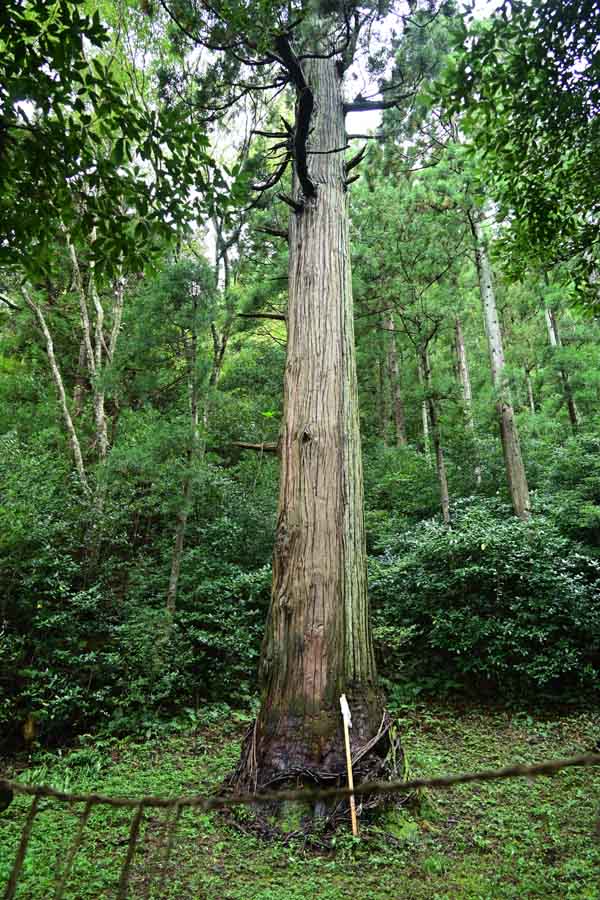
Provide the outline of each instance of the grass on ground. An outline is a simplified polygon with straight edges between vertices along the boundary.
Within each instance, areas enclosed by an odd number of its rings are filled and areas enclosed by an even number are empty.
[[[595,831],[600,801],[600,770],[571,768],[553,776],[471,785],[422,795],[417,809],[396,811],[364,828],[358,842],[347,832],[337,834],[334,849],[316,854],[299,844],[267,843],[237,830],[220,815],[187,810],[182,814],[164,900],[339,900],[353,898],[408,900],[502,900],[512,898],[565,898],[572,900],[600,900],[600,835]],[[203,793],[214,789],[235,764],[247,722],[243,714],[214,717],[208,712],[192,728],[143,740],[92,742],[62,755],[38,754],[18,777],[33,783],[49,783],[60,789],[118,795]],[[430,776],[518,762],[529,763],[592,749],[600,737],[600,712],[551,712],[535,714],[427,704],[399,716],[411,776]],[[115,896],[118,872],[126,851],[131,811],[102,807],[93,811],[66,896],[72,900],[98,900]],[[77,824],[79,811],[45,799],[37,818],[17,897],[23,900],[50,899],[57,860],[63,860]],[[159,897],[151,883],[161,830],[161,813],[149,810],[133,868],[129,898]],[[19,796],[0,817],[0,886],[5,884],[30,801]]]

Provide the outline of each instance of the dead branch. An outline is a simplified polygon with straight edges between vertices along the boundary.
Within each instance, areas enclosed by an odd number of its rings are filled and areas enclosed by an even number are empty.
[[[298,214],[302,213],[304,206],[304,204],[296,201],[292,198],[286,195],[279,193],[277,195],[278,199],[279,199],[285,203]]]
[[[307,83],[301,66],[293,51],[286,35],[280,35],[276,41],[276,47],[290,76],[296,87],[298,98],[298,104],[294,134],[294,152],[297,174],[304,196],[310,198],[316,196],[316,188],[309,176],[307,158],[307,142],[309,133],[310,121],[314,105],[313,95]]]
[[[264,226],[262,227],[258,227],[255,229],[257,232],[266,234],[274,237],[278,237],[288,241],[289,238],[287,230],[280,229],[272,226]]]
[[[259,452],[278,453],[279,447],[278,443],[269,442],[254,444],[256,443],[240,442],[236,441],[232,442],[232,446],[238,447],[245,450],[250,450]]]
[[[272,319],[274,320],[287,321],[286,315],[278,313],[238,313],[236,317],[245,318]]]
[[[358,153],[345,163],[344,169],[345,168],[346,175],[354,168],[360,164],[363,159],[367,148],[366,144]]]

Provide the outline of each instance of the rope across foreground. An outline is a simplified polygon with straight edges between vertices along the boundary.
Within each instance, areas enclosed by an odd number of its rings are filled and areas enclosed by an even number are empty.
[[[600,753],[586,753],[565,758],[545,761],[530,765],[520,764],[468,773],[406,780],[365,782],[355,786],[353,790],[346,787],[268,791],[253,793],[207,796],[195,795],[166,798],[146,796],[140,798],[114,797],[97,794],[63,792],[46,785],[27,785],[16,781],[0,780],[0,792],[10,796],[14,794],[28,795],[33,798],[21,835],[21,839],[3,898],[13,900],[41,799],[49,798],[66,803],[84,804],[77,829],[61,871],[57,877],[54,900],[62,900],[77,851],[82,842],[83,833],[93,807],[98,805],[133,809],[126,855],[120,871],[116,900],[124,900],[127,894],[130,871],[145,809],[162,808],[167,810],[162,846],[159,892],[164,886],[169,858],[174,844],[177,823],[184,808],[195,808],[205,812],[241,805],[298,800],[339,799],[370,794],[391,795],[423,788],[442,789],[470,783],[495,781],[508,778],[549,776],[568,768],[600,766]],[[145,896],[149,896],[147,884]]]

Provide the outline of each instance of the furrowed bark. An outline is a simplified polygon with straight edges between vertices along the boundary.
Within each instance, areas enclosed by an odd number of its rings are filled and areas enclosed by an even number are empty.
[[[497,311],[492,272],[487,252],[486,242],[478,212],[473,210],[468,214],[474,238],[477,269],[490,357],[492,382],[496,393],[496,407],[500,431],[510,496],[515,514],[526,521],[530,516],[530,501],[527,480],[511,398],[506,378],[505,361],[502,337]]]
[[[316,102],[310,122],[309,177],[316,194],[304,200],[301,214],[294,209],[289,222],[289,288],[287,356],[284,390],[284,420],[280,444],[281,468],[278,519],[274,552],[272,596],[260,666],[262,706],[236,775],[236,785],[254,787],[299,776],[316,780],[345,776],[345,756],[338,697],[346,692],[353,713],[352,748],[359,749],[377,733],[383,714],[383,701],[377,685],[367,597],[366,556],[363,516],[363,489],[355,359],[348,229],[343,154],[322,152],[346,144],[340,77],[334,59],[304,60],[303,74]],[[300,198],[300,186],[295,176],[294,197]]]

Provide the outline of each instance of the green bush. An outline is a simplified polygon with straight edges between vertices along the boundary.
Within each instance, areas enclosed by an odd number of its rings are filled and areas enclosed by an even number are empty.
[[[108,485],[96,548],[89,545],[93,512],[79,494],[76,482],[61,459],[39,445],[26,447],[11,436],[4,439],[0,455],[0,568],[3,576],[0,603],[0,743],[4,748],[22,743],[23,724],[33,716],[37,739],[43,743],[62,742],[77,733],[103,728],[116,732],[129,731],[205,699],[247,702],[255,690],[257,661],[270,592],[269,565],[274,497],[269,471],[242,464],[238,474],[207,464],[198,474],[196,501],[189,520],[174,622],[167,628],[165,602],[174,537],[176,495],[172,469],[156,467],[154,481],[148,475],[144,458],[120,457],[117,462],[127,471]],[[248,541],[247,535],[256,533],[257,541]]]
[[[400,628],[415,627],[406,656],[421,677],[460,680],[466,685],[489,683],[500,689],[524,688],[559,692],[574,685],[600,688],[600,563],[582,552],[547,519],[539,516],[526,524],[512,515],[509,510],[493,500],[468,503],[458,512],[451,530],[432,520],[398,537],[387,553],[371,561],[370,583],[377,624]]]

